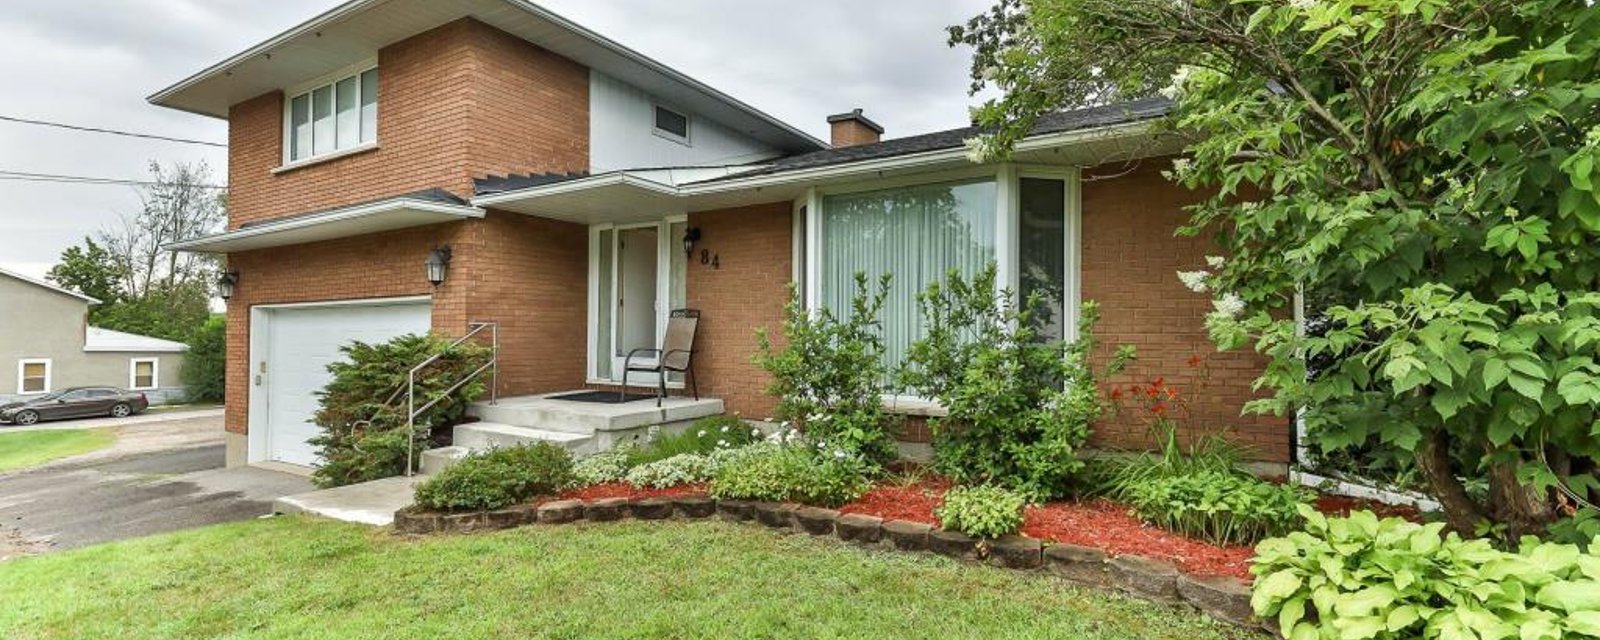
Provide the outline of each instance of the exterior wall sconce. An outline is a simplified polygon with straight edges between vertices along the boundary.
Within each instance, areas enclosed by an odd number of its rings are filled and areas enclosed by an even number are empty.
[[[429,282],[436,288],[445,282],[452,257],[452,251],[449,245],[444,245],[431,252],[425,263],[427,277]]]
[[[686,255],[692,255],[694,247],[703,235],[701,229],[697,227],[687,229],[682,240],[684,249]]]
[[[218,279],[216,284],[219,297],[226,302],[230,300],[234,296],[240,274],[236,271],[230,271],[222,274]]]

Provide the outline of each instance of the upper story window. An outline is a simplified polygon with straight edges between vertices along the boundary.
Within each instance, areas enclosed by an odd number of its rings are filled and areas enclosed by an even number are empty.
[[[690,138],[690,120],[688,116],[680,112],[656,104],[654,108],[654,132],[658,135],[687,144]]]
[[[369,67],[364,70],[338,78],[292,96],[287,103],[286,161],[292,163],[328,155],[375,143],[377,134],[378,69]]]

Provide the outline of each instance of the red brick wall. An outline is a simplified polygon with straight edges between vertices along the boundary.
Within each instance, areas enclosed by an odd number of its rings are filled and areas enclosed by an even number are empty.
[[[1159,377],[1186,399],[1178,404],[1182,435],[1219,434],[1252,448],[1255,460],[1286,463],[1289,455],[1289,427],[1286,419],[1240,415],[1240,407],[1253,396],[1251,384],[1265,366],[1262,359],[1245,352],[1219,353],[1207,336],[1202,318],[1213,309],[1209,296],[1189,291],[1176,277],[1177,272],[1205,269],[1204,256],[1218,253],[1206,238],[1176,237],[1175,232],[1189,217],[1182,208],[1199,200],[1199,196],[1164,179],[1159,173],[1170,161],[1151,158],[1127,175],[1122,165],[1084,171],[1082,286],[1084,299],[1099,302],[1102,319],[1096,331],[1106,352],[1123,343],[1136,346],[1139,356],[1124,375],[1110,382],[1112,386],[1145,385]],[[1129,407],[1096,427],[1092,444],[1103,447],[1140,448],[1152,446],[1146,413]],[[1197,367],[1188,362],[1197,355],[1203,363]]]
[[[470,198],[472,178],[492,174],[583,171],[588,169],[588,71],[585,67],[474,20],[462,19],[381,49],[378,60],[380,90],[377,149],[277,174],[271,171],[283,164],[283,93],[273,92],[234,106],[230,114],[230,229],[250,222],[353,204],[431,188],[443,188]]]
[[[702,395],[724,399],[727,412],[758,420],[770,418],[777,402],[765,393],[771,377],[751,361],[756,346],[755,329],[764,328],[781,340],[784,305],[787,300],[787,284],[793,279],[792,206],[788,201],[729,210],[690,214],[689,226],[701,229],[703,239],[697,247],[719,255],[720,269],[691,260],[687,275],[687,305],[702,312],[697,341],[696,367]]]

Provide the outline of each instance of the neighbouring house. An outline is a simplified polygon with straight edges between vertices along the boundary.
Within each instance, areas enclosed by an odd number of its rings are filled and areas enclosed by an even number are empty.
[[[884,139],[885,128],[856,109],[828,118],[831,140],[825,142],[667,66],[524,0],[361,0],[351,1],[152,96],[154,104],[229,121],[229,220],[226,232],[173,244],[173,249],[226,255],[234,280],[228,308],[227,431],[231,465],[271,461],[315,465],[309,417],[341,343],[429,331],[462,337],[476,321],[496,324],[499,409],[478,409],[500,431],[479,436],[565,437],[598,427],[554,424],[524,396],[617,387],[628,351],[657,345],[675,308],[701,312],[695,363],[699,392],[715,408],[758,420],[771,414],[766,375],[751,362],[757,328],[780,328],[788,283],[797,283],[807,305],[840,306],[857,271],[896,275],[884,324],[893,359],[919,330],[914,294],[952,268],[974,270],[997,263],[1002,286],[1053,299],[1057,332],[1071,338],[1079,300],[1097,300],[1104,316],[1098,332],[1107,345],[1134,344],[1141,355],[1121,383],[1162,378],[1191,392],[1189,423],[1249,445],[1258,461],[1283,465],[1292,454],[1289,421],[1239,415],[1263,362],[1250,354],[1216,354],[1201,323],[1212,301],[1187,290],[1174,273],[1204,268],[1207,241],[1174,236],[1196,196],[1161,177],[1182,144],[1151,132],[1168,103],[1156,99],[1046,116],[1008,164],[973,164],[964,146],[973,128]],[[1096,429],[1096,445],[1146,447],[1152,439],[1141,419],[1123,413]],[[894,410],[926,415],[927,403],[887,397]],[[925,421],[911,420],[903,439],[927,442]],[[690,417],[667,406],[657,421]]]
[[[0,404],[75,387],[110,386],[145,393],[153,405],[183,400],[184,392],[180,376],[186,346],[182,343],[88,326],[89,307],[100,303],[93,298],[0,268]]]

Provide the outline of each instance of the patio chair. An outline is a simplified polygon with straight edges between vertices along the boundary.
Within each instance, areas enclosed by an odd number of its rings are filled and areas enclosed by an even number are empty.
[[[631,351],[625,358],[621,393],[621,399],[626,400],[628,374],[632,372],[654,373],[658,375],[657,406],[660,407],[667,393],[666,385],[668,373],[681,373],[686,375],[695,399],[699,401],[698,382],[693,370],[695,339],[700,312],[692,309],[679,309],[671,312],[664,341],[660,349],[641,348]],[[635,357],[655,355],[654,362],[634,363]]]

